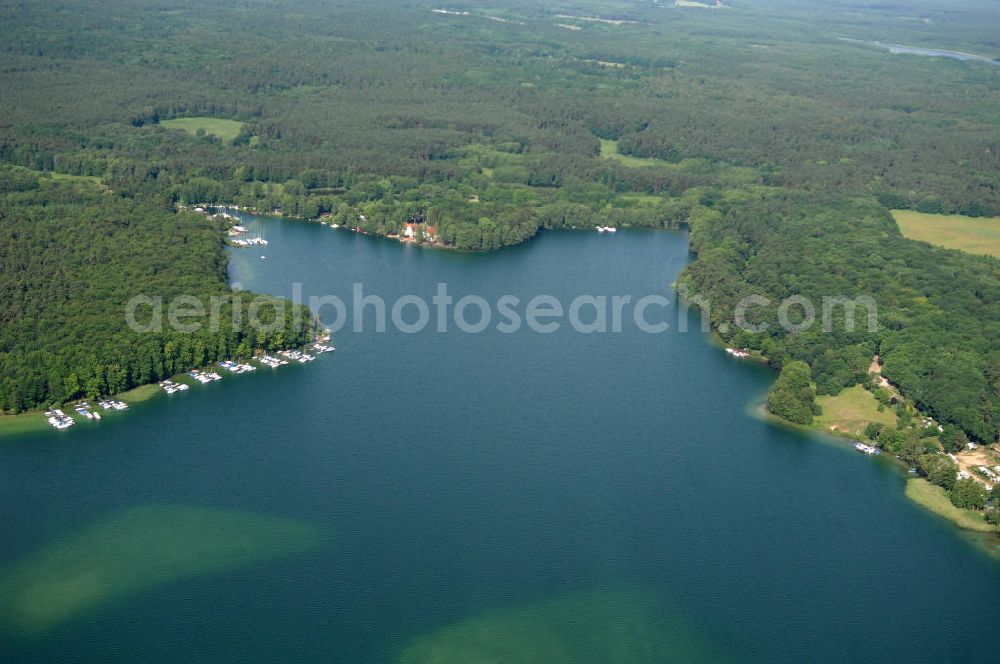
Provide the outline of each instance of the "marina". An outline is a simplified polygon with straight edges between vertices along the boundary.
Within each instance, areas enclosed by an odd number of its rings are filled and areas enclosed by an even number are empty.
[[[296,361],[300,363],[306,363],[314,360],[315,356],[296,350],[289,351],[280,351],[279,354],[293,361]]]
[[[71,427],[76,424],[74,419],[64,414],[62,410],[55,409],[45,413],[48,417],[47,419],[50,425],[57,429],[63,430]]]
[[[187,374],[200,383],[205,384],[216,381],[221,380],[222,376],[220,374],[212,372],[205,372],[194,370]]]
[[[102,416],[97,412],[92,410],[88,402],[84,401],[75,407],[76,412],[87,419],[92,420],[100,420]]]
[[[238,374],[249,373],[257,370],[253,365],[243,363],[239,363],[231,361],[219,361],[219,366],[232,373]]]
[[[188,390],[190,386],[183,383],[176,383],[171,380],[165,380],[159,383],[160,387],[169,395],[175,394],[175,393]]]
[[[236,235],[230,235],[230,241],[235,246],[243,248],[254,246],[268,246],[268,241],[259,235],[250,235],[238,234]]]
[[[77,420],[60,409],[45,410],[46,419],[49,425],[58,430],[68,429],[76,424]],[[102,421],[102,414],[87,401],[82,401],[70,407],[80,418],[92,421]],[[121,412],[128,410],[129,406],[124,401],[102,398],[97,401],[97,405],[103,410]]]
[[[289,364],[288,360],[283,360],[279,358],[274,357],[270,355],[263,355],[257,360],[262,364],[269,367],[273,368],[277,368],[281,366],[285,366]]]

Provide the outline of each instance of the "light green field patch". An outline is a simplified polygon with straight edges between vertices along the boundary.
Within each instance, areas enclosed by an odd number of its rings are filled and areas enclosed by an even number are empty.
[[[464,664],[468,663],[541,664],[633,663],[721,661],[716,653],[711,653],[686,623],[665,608],[656,594],[647,591],[627,590],[582,593],[534,603],[522,607],[485,614],[444,628],[437,632],[414,640],[398,658],[399,664]]]
[[[934,513],[952,522],[963,529],[979,532],[995,532],[996,528],[986,522],[982,515],[973,511],[960,509],[952,504],[945,490],[941,487],[934,485],[922,478],[908,480],[905,493],[907,497]]]
[[[148,384],[137,387],[115,396],[114,398],[130,404],[139,403],[146,401],[159,394],[160,390],[156,384]]]
[[[601,150],[600,154],[601,158],[616,161],[630,167],[647,167],[666,166],[666,162],[652,158],[641,158],[620,154],[618,146],[618,140],[600,139]]]
[[[73,175],[49,171],[37,170],[15,165],[7,165],[6,168],[12,170],[36,175],[40,177],[40,183],[44,185],[47,180],[67,182],[72,183],[89,186],[95,186],[101,189],[107,189],[100,177],[94,176]]]
[[[53,172],[49,172],[48,175],[50,175],[53,180],[62,181],[66,181],[86,184],[90,184],[98,186],[104,186],[101,178],[94,176],[72,175]]]
[[[905,210],[894,210],[892,213],[904,236],[913,239],[927,242],[934,245],[965,251],[969,253],[1000,257],[1000,217],[984,218],[971,217],[960,215],[937,215]]]
[[[0,624],[6,629],[29,634],[41,633],[117,597],[135,594],[177,579],[219,570],[236,568],[303,551],[321,542],[319,530],[307,524],[260,515],[188,506],[145,506],[120,512],[56,541],[13,566],[0,572]]]
[[[191,134],[195,134],[200,130],[204,130],[205,133],[216,137],[223,141],[230,142],[239,136],[244,123],[232,120],[209,117],[186,117],[162,121],[158,124],[164,127],[174,129],[181,129]]]
[[[860,384],[843,390],[839,395],[817,397],[817,403],[822,407],[822,414],[816,418],[817,425],[825,431],[832,431],[856,436],[861,435],[868,423],[873,422],[893,427],[897,420],[894,410],[887,408],[882,412],[878,411],[878,400]]]

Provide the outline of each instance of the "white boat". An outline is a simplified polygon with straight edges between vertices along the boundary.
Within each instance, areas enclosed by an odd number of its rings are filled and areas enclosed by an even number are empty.
[[[868,455],[879,455],[881,451],[876,447],[858,441],[854,443],[854,448],[858,451],[864,453]]]

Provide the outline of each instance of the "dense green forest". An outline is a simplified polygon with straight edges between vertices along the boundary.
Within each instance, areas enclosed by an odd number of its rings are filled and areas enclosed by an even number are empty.
[[[93,0],[0,0],[0,161],[29,170],[96,178],[108,191],[100,195],[42,177],[38,189],[5,193],[2,252],[22,258],[0,265],[5,290],[0,383],[7,386],[3,408],[19,409],[69,395],[55,375],[72,367],[78,379],[110,382],[99,348],[114,346],[116,331],[106,327],[56,343],[38,332],[57,317],[49,291],[27,292],[22,284],[56,268],[26,261],[44,223],[62,223],[68,232],[45,238],[79,238],[60,264],[77,288],[68,296],[83,312],[94,275],[78,267],[101,222],[111,229],[126,208],[136,214],[130,240],[163,253],[176,249],[164,236],[184,233],[200,247],[118,288],[202,283],[206,292],[225,287],[221,228],[173,211],[177,204],[223,202],[305,218],[324,215],[375,234],[397,233],[406,219],[423,218],[446,247],[489,250],[527,240],[542,229],[595,225],[691,226],[696,259],[683,281],[711,299],[717,324],[743,294],[872,295],[879,303],[880,329],[853,333],[787,335],[722,333],[734,343],[760,350],[777,366],[804,360],[821,395],[858,382],[876,351],[885,358],[885,373],[923,408],[980,440],[995,438],[1000,423],[997,264],[902,239],[886,209],[1000,215],[1000,65],[894,54],[859,42],[897,43],[1000,57],[1000,16],[988,0],[878,2],[735,0],[719,11],[638,0],[471,1],[451,5],[395,0],[216,0],[123,0],[111,8]],[[226,119],[243,124],[235,138],[188,132],[160,124],[176,117]]]
[[[312,320],[306,311],[296,321],[290,306],[286,308],[284,324],[272,326],[276,308],[261,303],[258,325],[234,325],[233,307],[240,307],[244,316],[253,294],[244,292],[220,302],[218,332],[208,327],[188,335],[165,328],[163,332],[134,332],[125,322],[126,301],[143,293],[169,302],[177,294],[198,298],[210,312],[210,297],[229,295],[220,228],[207,223],[202,215],[175,212],[170,201],[121,198],[84,179],[56,180],[9,167],[0,169],[0,370],[0,409],[16,411],[39,405],[118,392],[220,359],[249,354],[256,348],[274,348],[309,341]],[[145,307],[137,310],[137,322],[150,323],[152,311]]]
[[[711,303],[711,317],[724,337],[734,345],[759,350],[779,366],[789,360],[806,361],[811,367],[818,393],[829,394],[865,381],[873,355],[878,351],[884,362],[883,373],[919,407],[941,421],[959,425],[977,440],[994,440],[1000,419],[1000,261],[937,248],[903,238],[890,215],[873,200],[783,191],[754,200],[723,200],[691,230],[692,249],[699,255],[682,276],[682,281]],[[866,308],[858,307],[853,333],[844,325],[845,307],[833,307],[832,330],[824,331],[820,323],[800,333],[787,332],[778,322],[778,301],[798,294],[815,303],[818,317],[822,297],[855,296],[860,293],[872,297],[878,305],[878,330],[869,331]],[[732,325],[736,303],[753,294],[771,299],[776,305],[748,310],[748,324],[768,326],[765,332],[747,332]]]

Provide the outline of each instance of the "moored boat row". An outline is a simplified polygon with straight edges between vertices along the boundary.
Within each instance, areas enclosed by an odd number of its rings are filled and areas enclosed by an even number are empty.
[[[189,386],[183,383],[176,383],[171,380],[165,380],[159,383],[160,387],[168,394],[173,394],[181,391],[185,391],[189,389]]]
[[[231,361],[219,361],[219,366],[233,373],[240,374],[256,371],[256,367],[252,365],[243,363],[239,363]]]
[[[216,381],[221,380],[221,375],[213,372],[204,372],[197,370],[192,370],[188,375],[199,382],[205,384]]]
[[[282,350],[273,355],[265,354],[251,360],[263,366],[274,368],[288,365],[292,362],[306,363],[315,360],[318,354],[332,352],[336,349],[328,344],[330,337],[328,333],[317,337],[313,343],[301,350]],[[71,428],[78,420],[58,409],[53,409],[45,412],[48,424],[54,428],[62,430]],[[225,360],[217,363],[220,367],[234,374],[254,373],[258,367],[249,363]],[[222,380],[222,374],[207,369],[199,370],[195,369],[187,372],[188,377],[200,383],[205,384]],[[81,418],[97,421],[102,419],[100,412],[85,400],[71,406]],[[158,382],[159,387],[169,395],[189,390],[191,386],[186,383],[168,379]],[[126,402],[109,398],[102,398],[97,401],[97,406],[106,411],[126,411],[129,407]]]
[[[292,361],[297,361],[300,363],[305,363],[313,361],[316,357],[302,351],[296,350],[285,350],[278,353]]]
[[[257,360],[266,366],[273,368],[277,368],[281,366],[285,366],[289,364],[288,360],[283,360],[270,355],[264,355]]]
[[[48,416],[47,420],[50,425],[57,429],[67,429],[76,424],[75,420],[71,417],[65,415],[62,410],[55,409],[44,413]]]

